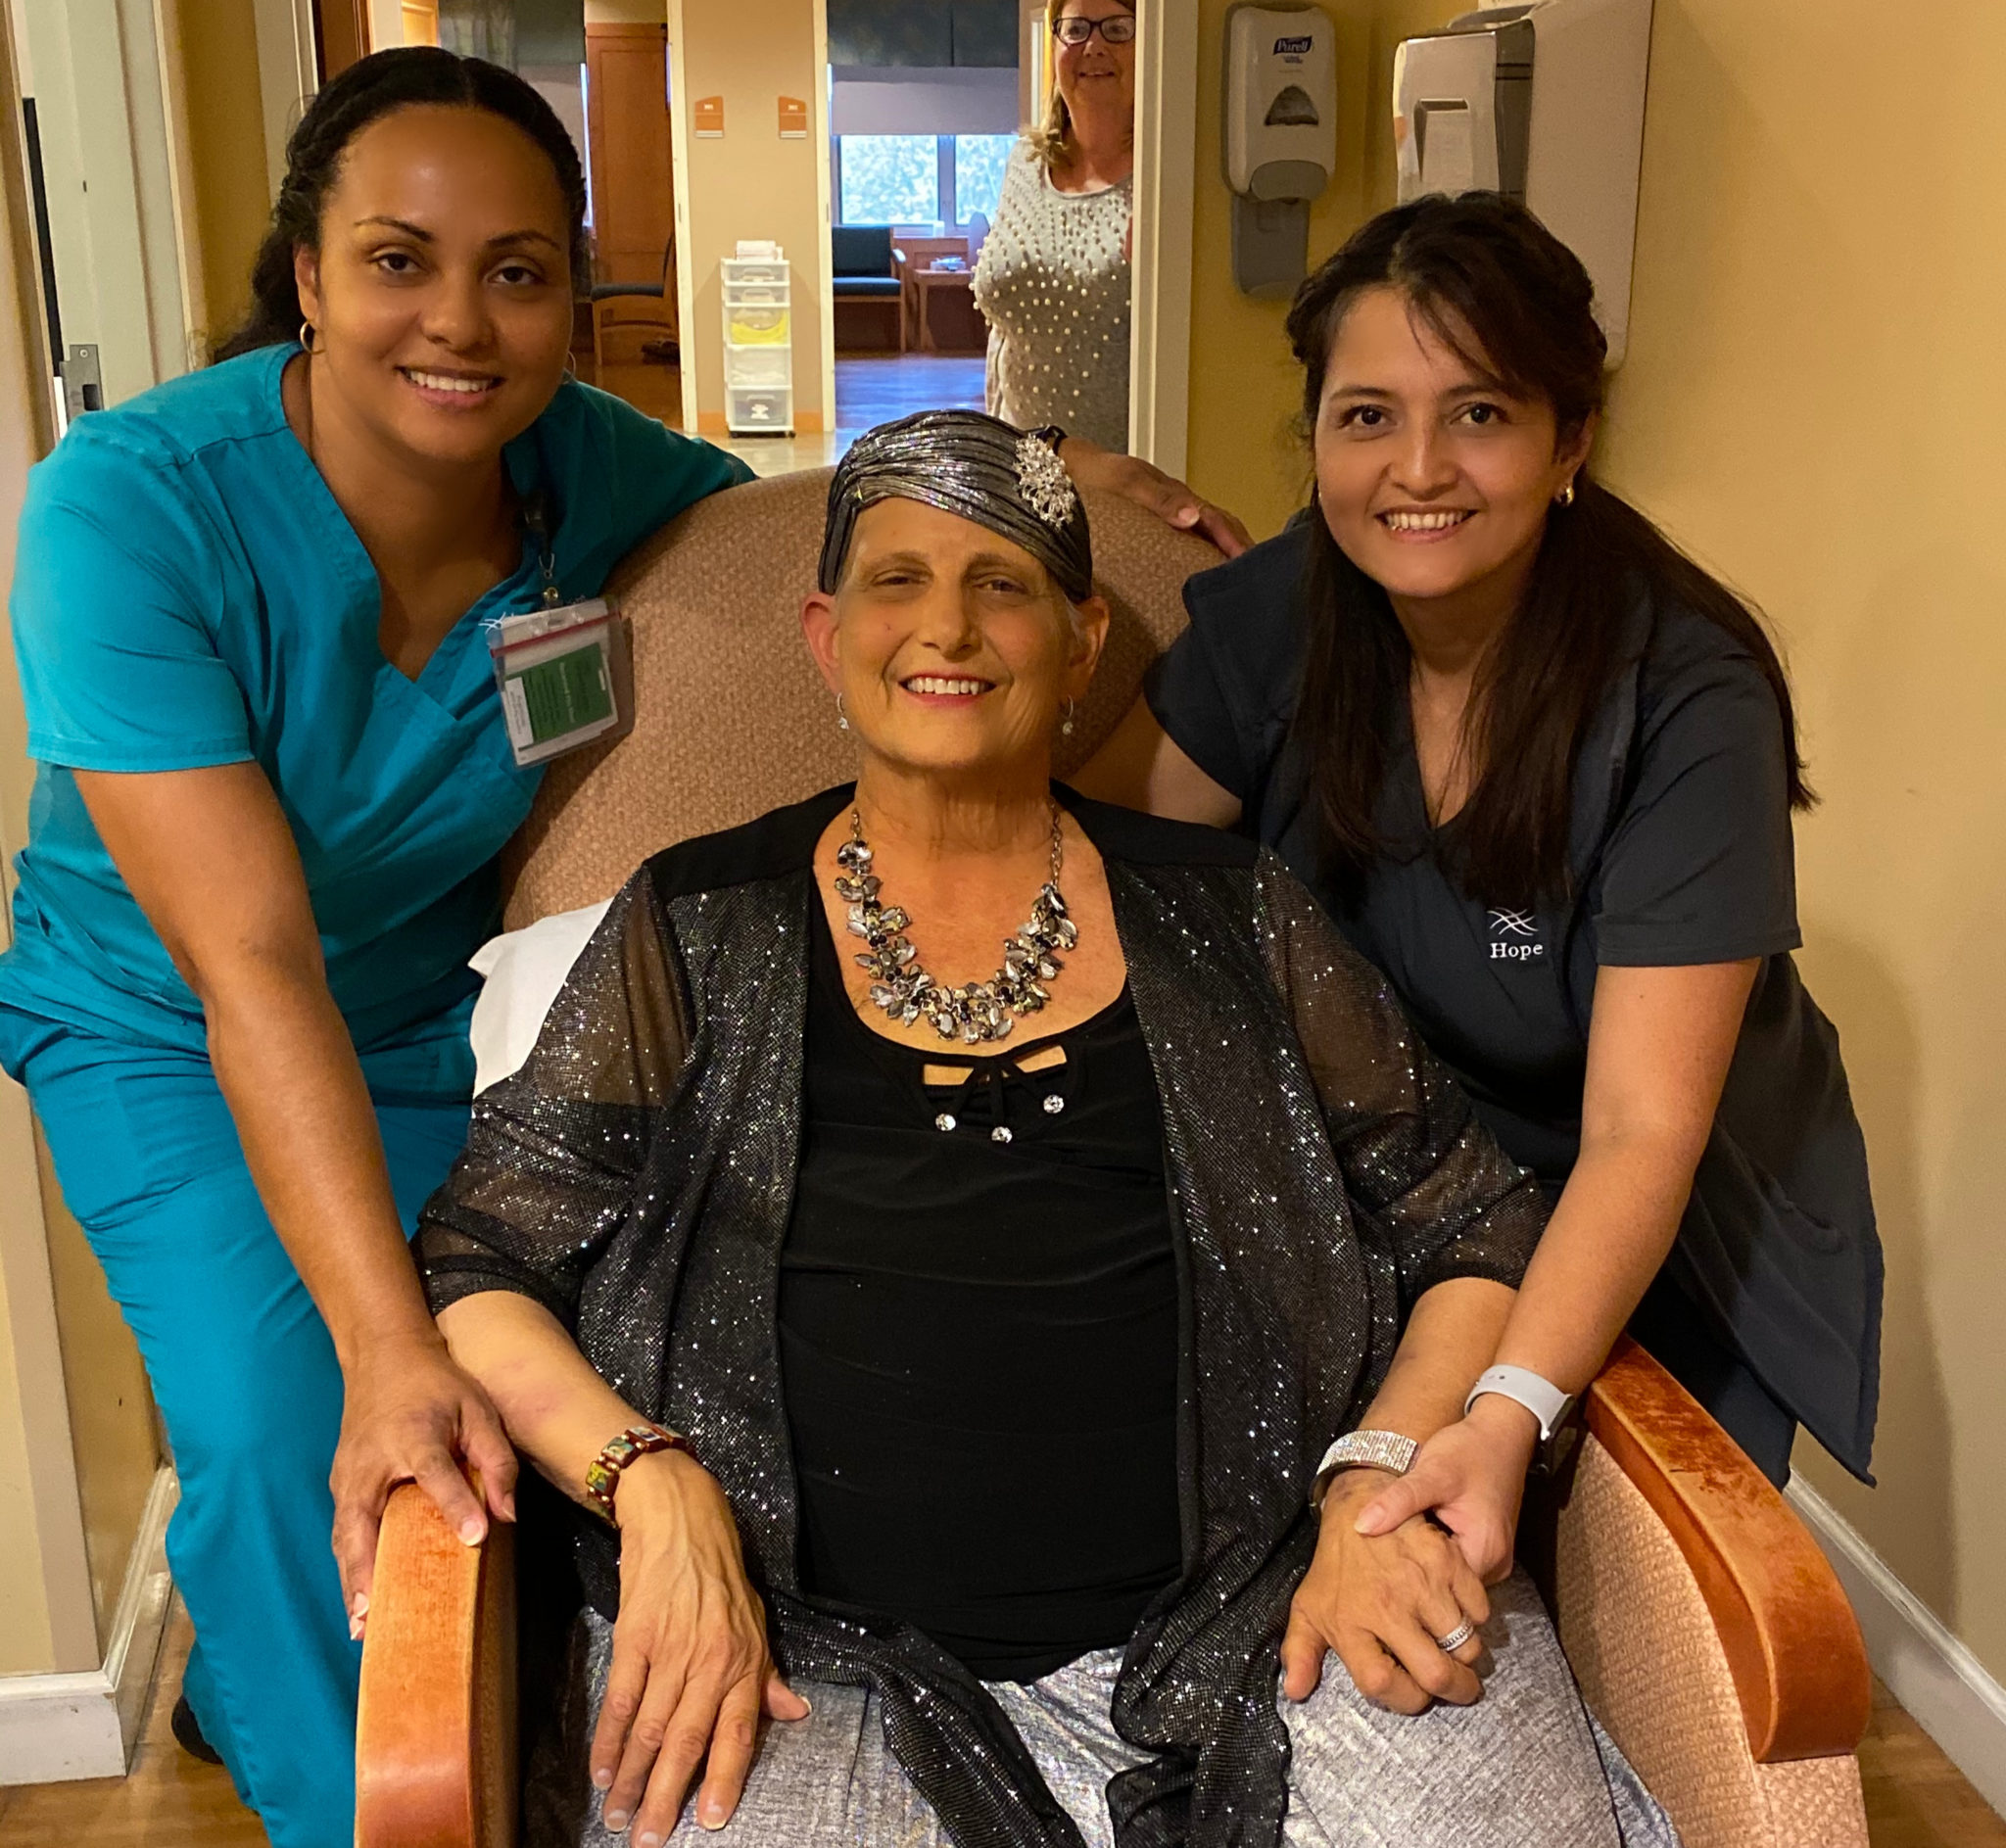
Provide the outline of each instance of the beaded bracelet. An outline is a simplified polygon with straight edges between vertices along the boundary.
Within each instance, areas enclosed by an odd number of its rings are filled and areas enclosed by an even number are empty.
[[[585,1472],[584,1483],[587,1504],[610,1525],[615,1522],[614,1501],[623,1470],[641,1455],[667,1450],[693,1451],[687,1438],[654,1424],[638,1424],[620,1433],[603,1447]]]

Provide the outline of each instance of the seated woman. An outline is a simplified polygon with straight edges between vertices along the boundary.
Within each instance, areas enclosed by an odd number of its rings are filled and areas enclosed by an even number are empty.
[[[1088,803],[1050,783],[1050,743],[1086,688],[1107,631],[1080,502],[1044,444],[977,412],[931,412],[869,433],[836,470],[807,640],[862,756],[858,783],[656,856],[625,886],[573,969],[527,1064],[477,1099],[469,1148],[424,1216],[419,1260],[453,1353],[493,1396],[516,1443],[571,1501],[585,1609],[574,1632],[570,1789],[532,1809],[545,1840],[655,1844],[709,1828],[754,1848],[851,1844],[1666,1844],[1671,1828],[1589,1725],[1535,1591],[1516,1574],[1489,1596],[1449,1536],[1423,1518],[1369,1540],[1353,1527],[1361,1498],[1463,1407],[1546,1219],[1538,1189],[1499,1149],[1356,956],[1272,855],[1233,836]]]

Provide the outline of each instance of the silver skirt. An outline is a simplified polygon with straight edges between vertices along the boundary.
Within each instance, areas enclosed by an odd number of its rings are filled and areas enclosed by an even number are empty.
[[[1279,1700],[1291,1746],[1282,1848],[1679,1848],[1676,1831],[1615,1746],[1586,1713],[1537,1591],[1522,1571],[1492,1591],[1492,1617],[1482,1633],[1491,1655],[1483,1699],[1468,1708],[1437,1704],[1416,1718],[1391,1713],[1360,1696],[1335,1654],[1327,1657],[1320,1687],[1303,1704]],[[799,1724],[767,1726],[740,1809],[722,1831],[700,1830],[688,1807],[669,1840],[674,1848],[948,1848],[950,1839],[886,1747],[876,1697],[863,1687],[796,1682],[814,1712]],[[1033,1683],[990,1685],[1054,1795],[1075,1821],[1089,1848],[1114,1848],[1105,1784],[1146,1756],[1117,1736],[1108,1714],[1122,1652],[1097,1651]],[[586,1772],[586,1753],[610,1666],[612,1627],[588,1610],[573,1631],[569,1685],[554,1727],[533,1758],[528,1794],[528,1848],[634,1848],[629,1837],[605,1830]]]

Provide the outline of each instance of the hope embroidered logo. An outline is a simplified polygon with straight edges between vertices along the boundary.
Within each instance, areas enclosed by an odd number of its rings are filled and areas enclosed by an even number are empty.
[[[1543,957],[1546,945],[1538,940],[1538,927],[1534,916],[1529,912],[1494,907],[1489,912],[1491,940],[1490,951],[1491,960],[1521,962]]]

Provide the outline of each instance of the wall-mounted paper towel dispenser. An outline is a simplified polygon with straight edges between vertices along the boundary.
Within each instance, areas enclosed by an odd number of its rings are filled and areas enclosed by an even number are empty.
[[[1397,50],[1394,73],[1394,116],[1399,200],[1475,188],[1501,191],[1522,202],[1580,258],[1595,283],[1598,314],[1615,366],[1625,350],[1651,20],[1651,0],[1508,0],[1462,14],[1435,34],[1407,39]]]
[[[1222,151],[1226,181],[1233,193],[1232,257],[1236,284],[1246,293],[1262,297],[1287,297],[1306,273],[1309,204],[1327,184],[1336,162],[1336,85],[1332,24],[1316,7],[1275,8],[1242,4],[1232,8],[1227,17]]]

